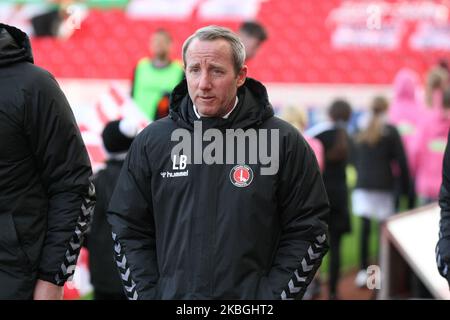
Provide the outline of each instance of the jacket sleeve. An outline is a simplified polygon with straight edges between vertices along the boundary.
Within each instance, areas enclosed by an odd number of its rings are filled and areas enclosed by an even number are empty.
[[[105,215],[106,210],[104,202],[100,197],[98,185],[99,177],[98,172],[97,174],[93,176],[92,181],[93,187],[94,185],[95,195],[96,199],[95,206],[93,209],[92,214],[90,217],[90,222],[86,231],[84,235],[84,240],[82,244],[82,246],[89,250],[90,246],[89,240],[90,238],[90,234],[92,234],[92,228],[94,224],[94,221],[100,216]]]
[[[447,142],[443,164],[443,174],[439,200],[439,204],[441,209],[441,217],[439,227],[439,240],[436,247],[436,256],[438,269],[441,275],[446,278],[450,286],[450,274],[449,270],[450,266],[450,147]],[[450,133],[448,138],[450,140]]]
[[[400,135],[398,131],[395,127],[392,127],[392,157],[397,163],[399,167],[400,171],[400,180],[402,188],[402,194],[408,194],[410,176],[409,171],[408,164],[406,159],[406,155],[402,140]]]
[[[329,205],[326,191],[320,173],[317,162],[310,148],[299,134],[290,134],[286,142],[286,154],[281,163],[284,165],[280,168],[278,196],[282,229],[278,249],[271,269],[268,275],[268,284],[275,299],[301,299],[320,265],[322,260],[328,249],[328,231]]]
[[[142,135],[139,135],[132,144],[122,169],[108,209],[107,218],[112,227],[116,262],[120,273],[127,297],[134,300],[141,299],[153,299],[155,285],[159,276],[156,257],[156,251],[155,228],[153,214],[150,182],[151,178],[145,148],[141,142]]]
[[[47,221],[47,229],[38,269],[38,278],[61,286],[73,275],[85,232],[88,226],[95,202],[95,195],[94,188],[90,181],[92,173],[89,158],[69,104],[54,78],[49,73],[43,73],[35,82],[35,88],[25,93],[27,104],[24,121],[25,133],[29,141],[42,184],[48,196]]]

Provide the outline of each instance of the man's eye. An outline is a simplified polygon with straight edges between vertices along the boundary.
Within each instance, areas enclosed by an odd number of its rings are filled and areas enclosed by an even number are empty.
[[[217,69],[213,70],[213,73],[216,74],[223,74],[224,73],[223,70]]]

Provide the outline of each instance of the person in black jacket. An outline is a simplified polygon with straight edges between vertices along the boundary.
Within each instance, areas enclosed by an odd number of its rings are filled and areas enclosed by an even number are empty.
[[[444,155],[442,181],[440,192],[439,203],[441,210],[441,217],[439,227],[439,240],[436,247],[436,257],[438,269],[441,275],[446,278],[450,286],[450,271],[449,273],[450,265],[450,147],[448,142],[450,141],[450,131],[447,140],[447,144]]]
[[[355,136],[352,152],[352,158],[357,174],[357,183],[352,195],[352,207],[354,214],[361,217],[360,269],[356,277],[355,282],[358,287],[366,286],[367,278],[367,269],[369,261],[369,241],[371,218],[381,223],[395,213],[394,184],[393,165],[398,167],[403,194],[407,193],[409,189],[409,173],[405,153],[399,132],[394,126],[387,123],[388,102],[383,96],[373,98],[369,117],[363,119],[368,120],[360,124],[359,132]]]
[[[88,235],[87,247],[89,252],[89,265],[91,280],[94,290],[94,299],[99,300],[121,300],[126,299],[118,270],[115,262],[113,246],[113,241],[111,237],[111,226],[107,223],[106,216],[106,212],[109,203],[127,152],[137,132],[137,127],[132,122],[125,120],[118,120],[109,122],[105,127],[102,133],[103,143],[104,147],[108,154],[108,159],[106,163],[106,167],[98,172],[94,178],[94,182],[97,200],[91,226]]]
[[[4,24],[0,24],[0,240],[0,299],[61,299],[63,294],[63,286],[66,280],[73,275],[84,234],[87,229],[94,203],[94,189],[90,179],[92,173],[88,155],[69,104],[54,78],[46,71],[33,65],[33,59],[30,44],[26,35],[18,29]]]
[[[255,80],[246,77],[245,54],[243,45],[234,33],[222,27],[209,26],[198,30],[182,45],[186,77],[174,90],[171,96],[170,116],[152,123],[137,136],[128,153],[108,210],[108,220],[112,227],[117,261],[128,297],[132,299],[290,299],[301,298],[318,268],[327,249],[328,200],[314,154],[299,132],[291,125],[275,117],[264,86]]]
[[[346,168],[348,163],[350,148],[349,138],[346,129],[347,124],[351,116],[352,110],[350,105],[347,101],[340,99],[336,99],[330,106],[328,110],[329,117],[331,121],[320,123],[308,130],[307,133],[321,142],[325,151],[325,165],[323,175],[323,179],[330,203],[330,222],[329,226],[330,240],[329,284],[328,289],[329,299],[333,300],[339,299],[338,288],[341,256],[340,252],[342,236],[351,230],[350,219],[350,215],[348,205],[348,194]]]

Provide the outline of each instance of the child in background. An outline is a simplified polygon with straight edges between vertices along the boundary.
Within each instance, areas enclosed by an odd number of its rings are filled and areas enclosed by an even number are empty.
[[[367,276],[370,226],[371,217],[381,223],[394,214],[394,179],[392,168],[394,161],[400,170],[400,176],[402,184],[402,190],[405,194],[409,186],[409,179],[407,162],[400,135],[395,127],[387,123],[388,101],[383,97],[376,97],[373,101],[368,121],[362,124],[355,136],[352,153],[352,160],[357,173],[357,183],[352,195],[352,206],[354,214],[361,217],[362,223],[360,249],[360,270],[356,276],[355,283],[358,287],[366,286]]]

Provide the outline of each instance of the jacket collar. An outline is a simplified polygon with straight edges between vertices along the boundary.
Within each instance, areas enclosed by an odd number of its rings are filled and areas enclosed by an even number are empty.
[[[172,120],[176,122],[178,126],[191,130],[194,128],[194,121],[202,121],[203,129],[213,128],[224,129],[226,128],[235,129],[239,128],[244,129],[261,123],[274,115],[273,109],[268,99],[266,88],[259,82],[251,78],[247,78],[243,86],[239,88],[237,93],[238,97],[238,104],[227,119],[219,118],[198,118],[195,114],[192,101],[188,94],[187,83],[185,79],[178,84],[173,91],[170,98],[170,111],[169,115]]]

